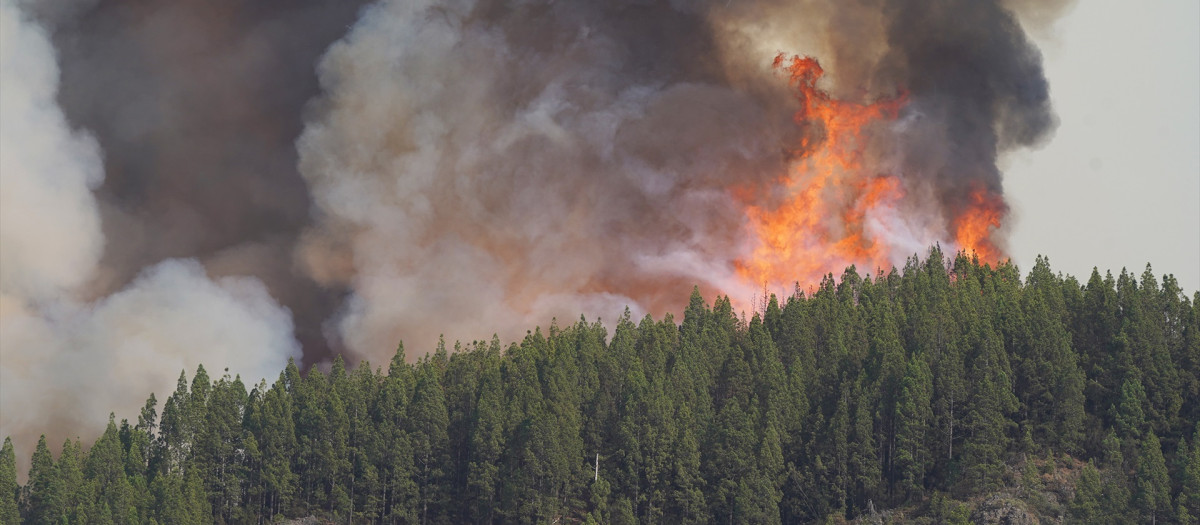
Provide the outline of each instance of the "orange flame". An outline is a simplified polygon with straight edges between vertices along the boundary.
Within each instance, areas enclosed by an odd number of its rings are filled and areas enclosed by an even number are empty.
[[[865,161],[869,128],[895,119],[907,100],[906,95],[864,103],[835,99],[815,85],[825,73],[816,59],[808,57],[785,58],[781,53],[774,60],[774,68],[787,72],[800,106],[793,119],[809,132],[800,140],[795,168],[775,182],[776,188],[731,188],[731,195],[745,205],[753,247],[749,255],[733,263],[739,277],[747,282],[772,287],[793,283],[812,287],[825,275],[855,265],[861,272],[890,267],[892,259],[886,228],[872,227],[871,222],[894,219],[898,203],[906,196],[900,178],[892,174],[878,172]],[[1008,211],[1002,195],[979,184],[971,186],[965,209],[953,212],[944,231],[928,233],[927,243],[950,240],[956,248],[978,257],[983,263],[996,263],[1006,256],[993,239]]]
[[[899,179],[889,174],[873,173],[864,166],[865,132],[872,124],[895,119],[906,100],[904,96],[865,104],[834,99],[815,85],[825,73],[815,58],[793,56],[789,61],[781,54],[775,58],[774,67],[788,71],[801,107],[793,117],[797,123],[814,131],[800,141],[798,166],[782,180],[784,192],[783,202],[772,207],[752,202],[746,202],[749,228],[757,243],[749,257],[735,262],[738,275],[751,282],[778,285],[793,282],[808,284],[817,283],[824,274],[854,264],[870,269],[889,266],[888,246],[873,236],[866,226],[872,212],[894,206],[904,195]],[[746,201],[749,192],[739,189],[733,195]]]
[[[1000,196],[989,192],[981,185],[976,185],[969,194],[969,207],[953,220],[955,240],[960,249],[976,255],[984,262],[997,262],[1004,258],[1004,254],[991,238],[991,234],[1000,227],[1007,208]]]

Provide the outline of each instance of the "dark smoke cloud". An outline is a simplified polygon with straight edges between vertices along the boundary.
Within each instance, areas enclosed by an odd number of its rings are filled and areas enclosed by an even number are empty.
[[[29,82],[31,115],[18,126],[39,132],[5,135],[5,152],[67,153],[67,171],[32,162],[19,173],[4,164],[5,199],[17,199],[14,186],[71,213],[3,221],[4,433],[32,429],[9,384],[37,393],[40,380],[13,380],[28,369],[38,378],[120,362],[111,372],[166,383],[199,358],[216,371],[233,359],[256,371],[270,368],[301,345],[306,366],[323,361],[336,349],[379,363],[404,339],[415,354],[431,350],[437,339],[518,338],[525,327],[585,314],[612,319],[628,304],[639,314],[677,310],[692,284],[746,301],[762,284],[743,282],[733,264],[748,251],[745,203],[754,199],[768,206],[779,196],[778,182],[797,166],[801,134],[815,131],[792,122],[798,101],[771,61],[780,52],[818,56],[829,73],[822,86],[840,97],[866,102],[907,92],[909,101],[898,120],[873,132],[866,156],[873,167],[904,179],[904,210],[877,229],[899,259],[940,240],[975,185],[1002,197],[998,159],[1005,151],[1044,142],[1055,127],[1039,54],[1024,35],[1023,23],[1043,28],[1069,3],[1025,1],[770,0],[697,2],[617,1],[382,0],[364,8],[346,1],[231,0],[26,2],[21,20],[14,2],[4,0],[6,23],[32,42],[52,41],[56,49],[23,57],[44,73]],[[136,409],[139,401],[64,389],[28,414],[89,397],[87,413]],[[4,97],[19,85],[5,63]],[[71,181],[54,194],[54,172]]]
[[[295,140],[301,131],[304,104],[318,93],[313,63],[354,21],[361,1],[280,1],[192,0],[153,2],[104,0],[94,2],[33,4],[52,30],[62,73],[62,87],[58,99],[67,118],[76,126],[90,131],[104,152],[105,181],[97,190],[107,244],[91,294],[100,297],[126,285],[146,266],[168,258],[190,257],[202,260],[212,275],[251,275],[263,279],[273,296],[291,310],[297,321],[297,334],[313,361],[329,354],[321,323],[335,311],[343,291],[320,287],[295,270],[292,252],[297,238],[309,221],[310,197],[296,167]]]
[[[1000,154],[1016,147],[1035,145],[1048,138],[1058,123],[1051,109],[1049,85],[1043,74],[1040,53],[1028,40],[1013,13],[991,2],[945,1],[924,2],[902,1],[889,2],[883,8],[887,16],[886,35],[889,50],[882,58],[877,69],[877,84],[903,86],[912,95],[907,110],[912,127],[897,135],[903,155],[902,170],[910,180],[930,179],[941,201],[941,208],[953,214],[964,207],[972,185],[981,185],[993,194],[1002,195],[1001,173],[996,163]],[[949,149],[942,155],[928,155],[929,144]]]

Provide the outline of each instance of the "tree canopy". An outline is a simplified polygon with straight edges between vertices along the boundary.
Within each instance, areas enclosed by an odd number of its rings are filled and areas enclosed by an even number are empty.
[[[0,522],[255,523],[314,514],[349,523],[796,523],[851,519],[876,510],[908,506],[935,519],[963,519],[957,501],[1004,486],[1015,458],[1071,458],[1083,464],[1067,520],[1194,523],[1200,514],[1200,296],[1186,297],[1170,275],[1159,280],[1151,273],[1092,274],[1086,283],[1053,272],[1043,257],[1024,279],[1009,262],[993,268],[961,253],[949,259],[936,249],[888,273],[828,275],[815,289],[763,301],[761,311],[738,315],[726,296],[710,304],[694,289],[682,319],[621,316],[609,329],[597,321],[537,329],[505,349],[497,338],[436,350],[410,363],[401,344],[385,371],[364,361],[349,369],[341,359],[304,374],[293,362],[273,381],[248,386],[228,373],[213,379],[203,367],[181,379],[160,407],[152,394],[135,423],[114,420],[89,448],[70,440],[53,451],[43,438],[37,445],[25,485],[18,485],[11,442],[0,449]]]

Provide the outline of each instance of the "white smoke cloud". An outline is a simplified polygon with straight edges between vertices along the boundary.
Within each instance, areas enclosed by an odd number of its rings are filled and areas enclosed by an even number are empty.
[[[299,349],[292,336],[291,314],[277,306],[258,280],[242,278],[209,279],[197,262],[169,260],[148,269],[126,289],[89,305],[64,301],[36,309],[25,307],[7,295],[0,309],[0,345],[3,349],[0,389],[4,409],[3,434],[62,429],[84,432],[101,428],[112,411],[131,417],[151,391],[163,398],[171,392],[181,369],[191,374],[199,364],[208,364],[212,376],[220,376],[221,366],[252,381],[274,375],[285,366],[288,357],[298,357]]]
[[[3,74],[3,88],[0,94],[0,214],[0,290],[38,301],[57,296],[83,283],[98,262],[103,245],[97,206],[90,191],[103,180],[99,149],[92,137],[71,131],[55,100],[59,76],[53,49],[44,30],[24,18],[18,7],[9,0],[0,3],[0,70]]]
[[[12,0],[0,0],[0,235],[0,435],[13,436],[23,461],[28,456],[39,433],[56,441],[75,436],[88,440],[106,424],[108,412],[131,418],[152,391],[165,398],[182,369],[190,374],[203,362],[219,377],[222,367],[251,381],[277,374],[289,357],[299,357],[290,312],[278,306],[258,279],[229,277],[213,281],[197,261],[167,260],[149,268],[123,290],[90,303],[79,298],[81,290],[98,271],[104,239],[93,191],[103,179],[101,152],[89,135],[71,129],[56,102],[59,77],[54,51],[43,28],[27,18]]]

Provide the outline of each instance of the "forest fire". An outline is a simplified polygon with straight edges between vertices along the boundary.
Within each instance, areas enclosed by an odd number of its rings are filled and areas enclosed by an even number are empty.
[[[895,120],[908,101],[907,93],[866,103],[837,99],[816,85],[825,73],[816,58],[779,55],[774,59],[774,67],[787,73],[800,107],[793,120],[808,131],[799,143],[791,172],[779,180],[784,192],[781,202],[770,204],[748,200],[753,192],[741,190],[736,192],[746,205],[749,228],[755,243],[751,256],[735,261],[739,276],[748,281],[773,287],[795,283],[802,286],[815,285],[825,274],[853,265],[866,272],[889,267],[894,259],[893,247],[882,224],[897,217],[896,209],[906,194],[900,174],[890,173],[869,161],[870,131]],[[1002,199],[978,185],[972,192],[964,210],[951,219],[945,238],[924,241],[952,243],[957,248],[976,254],[986,262],[998,262],[1004,255],[989,236],[1000,226],[1006,208]]]
[[[291,360],[301,369],[325,370],[340,353],[348,365],[390,362],[402,341],[412,361],[435,349],[478,340],[521,341],[531,328],[581,316],[606,321],[685,314],[691,288],[748,312],[757,292],[808,288],[851,265],[863,273],[905,264],[910,256],[970,249],[988,263],[1003,256],[1008,221],[1001,159],[1013,151],[1043,145],[1057,125],[1039,52],[1021,24],[1047,21],[1045,2],[954,0],[934,2],[743,2],[351,0],[319,3],[186,0],[147,7],[135,1],[39,2],[0,0],[0,67],[3,89],[0,179],[0,437],[13,435],[17,456],[28,457],[43,432],[51,445],[106,429],[110,414],[136,417],[148,394],[173,392],[181,369],[227,370],[250,386],[274,377]],[[825,62],[792,54],[819,53]]]

